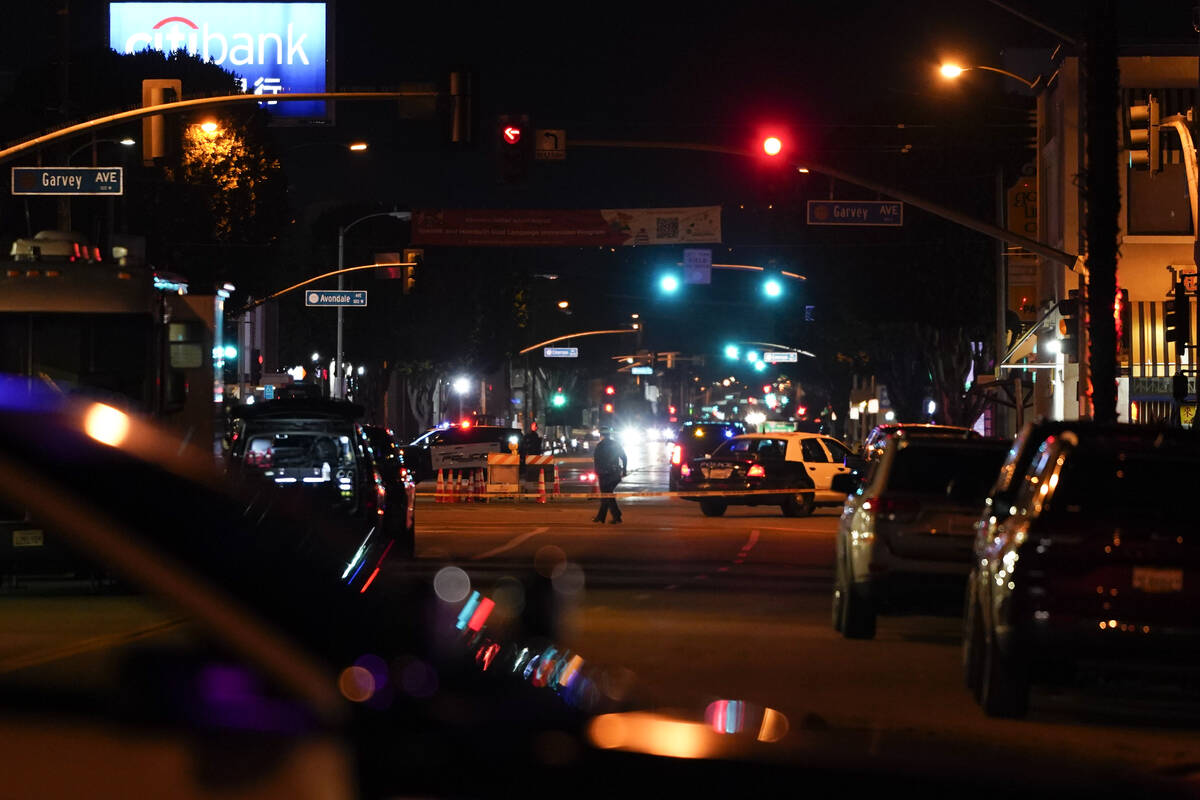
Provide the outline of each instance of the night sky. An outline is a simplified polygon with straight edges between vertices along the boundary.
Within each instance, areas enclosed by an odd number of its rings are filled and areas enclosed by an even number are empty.
[[[1031,77],[1047,66],[1056,37],[987,0],[910,0],[906,2],[685,4],[369,3],[344,0],[335,6],[335,89],[391,88],[402,82],[431,81],[443,86],[450,68],[473,68],[478,79],[476,140],[472,148],[448,147],[443,123],[398,120],[389,104],[341,104],[334,129],[272,129],[288,173],[291,210],[300,225],[342,212],[348,219],[371,210],[450,207],[605,208],[721,204],[725,210],[725,252],[716,257],[790,268],[809,275],[812,296],[836,277],[885,269],[889,261],[954,235],[945,224],[914,211],[904,231],[812,231],[799,219],[805,199],[878,197],[815,175],[783,176],[729,156],[571,150],[572,137],[690,141],[752,147],[765,124],[783,127],[794,152],[992,219],[996,168],[1012,176],[1024,158],[1022,120],[1033,100],[1016,82],[978,71],[949,87],[933,73],[941,58],[1005,67]],[[69,6],[72,47],[102,44],[107,36],[106,3],[56,0],[10,7],[0,37],[0,67],[11,79],[25,67],[57,56],[55,5]],[[519,253],[529,270],[560,273],[610,299],[596,308],[599,316],[645,304],[656,262],[679,254],[624,250],[613,258],[556,249]],[[565,164],[537,164],[521,187],[499,184],[493,147],[498,112],[528,112],[536,127],[567,129],[568,156]],[[1151,18],[1145,2],[1121,2],[1121,44],[1194,43],[1190,2],[1157,3]],[[1081,28],[1083,2],[1012,1],[1005,4],[1074,36]],[[371,140],[367,158],[310,148],[285,154],[300,143]],[[350,257],[367,256],[371,248],[403,246],[385,227],[363,231]],[[0,223],[8,236],[25,225],[11,216]],[[739,300],[736,287],[722,292],[722,300]]]

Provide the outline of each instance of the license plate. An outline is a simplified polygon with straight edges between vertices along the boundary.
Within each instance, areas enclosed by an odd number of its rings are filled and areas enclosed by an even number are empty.
[[[1149,593],[1168,593],[1181,592],[1183,588],[1183,569],[1174,569],[1143,567],[1133,567],[1132,583],[1134,588]]]
[[[12,535],[12,543],[13,547],[39,547],[43,546],[43,530],[15,530]]]
[[[730,477],[731,473],[731,468],[710,468],[706,477],[713,479],[724,479]]]

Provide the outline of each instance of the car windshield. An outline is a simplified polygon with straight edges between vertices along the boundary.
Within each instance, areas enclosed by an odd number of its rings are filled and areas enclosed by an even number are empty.
[[[988,447],[923,445],[917,442],[901,443],[894,455],[887,477],[886,488],[890,492],[948,496],[966,504],[981,506],[988,491],[994,483],[1007,451],[1003,443]]]
[[[1184,525],[1194,529],[1200,526],[1200,509],[1191,503],[1168,500],[1147,504],[1143,497],[1177,498],[1185,487],[1200,485],[1200,453],[1128,451],[1116,454],[1111,451],[1082,450],[1074,454],[1066,463],[1046,512],[1092,517],[1146,520]]]

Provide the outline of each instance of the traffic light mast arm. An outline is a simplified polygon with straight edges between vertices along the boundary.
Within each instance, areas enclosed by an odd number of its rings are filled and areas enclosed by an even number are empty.
[[[1029,251],[1086,275],[1086,268],[1081,257],[1057,249],[946,207],[897,189],[846,173],[840,170],[805,160],[801,162],[790,162],[794,168],[820,173],[891,197],[935,215],[993,238],[1020,246]],[[571,140],[571,147],[680,150],[717,153],[758,159],[758,153],[737,148],[697,143],[617,140]]]
[[[1195,145],[1187,118],[1181,113],[1161,120],[1160,125],[1173,127],[1178,133],[1181,140],[1190,197],[1193,229],[1200,236],[1200,229],[1198,225],[1200,202],[1198,195],[1200,191],[1200,175],[1198,175],[1197,160]]]
[[[325,278],[338,275],[361,270],[374,269],[382,267],[415,266],[413,262],[383,262],[370,264],[354,266],[328,272],[305,280],[250,303],[241,309],[229,315],[232,318],[238,317],[254,308],[280,296]]]
[[[398,91],[394,92],[337,92],[315,93],[283,93],[267,95],[245,94],[192,99],[137,108],[100,117],[53,131],[0,150],[0,164],[8,161],[25,152],[80,133],[98,130],[136,119],[195,108],[203,108],[252,102],[275,102],[325,100],[387,100],[408,97],[440,97],[441,93],[425,91]]]
[[[542,347],[561,341],[595,335],[619,334],[623,333],[630,334],[636,334],[638,329],[630,328],[625,329],[603,330],[580,332],[556,337],[527,347],[518,352],[523,355]]]

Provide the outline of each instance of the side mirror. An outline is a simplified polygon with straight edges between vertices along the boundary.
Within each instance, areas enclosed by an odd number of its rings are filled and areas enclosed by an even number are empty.
[[[857,490],[861,483],[861,476],[857,473],[841,473],[832,477],[831,487],[832,491],[842,494],[848,495],[853,493]]]

